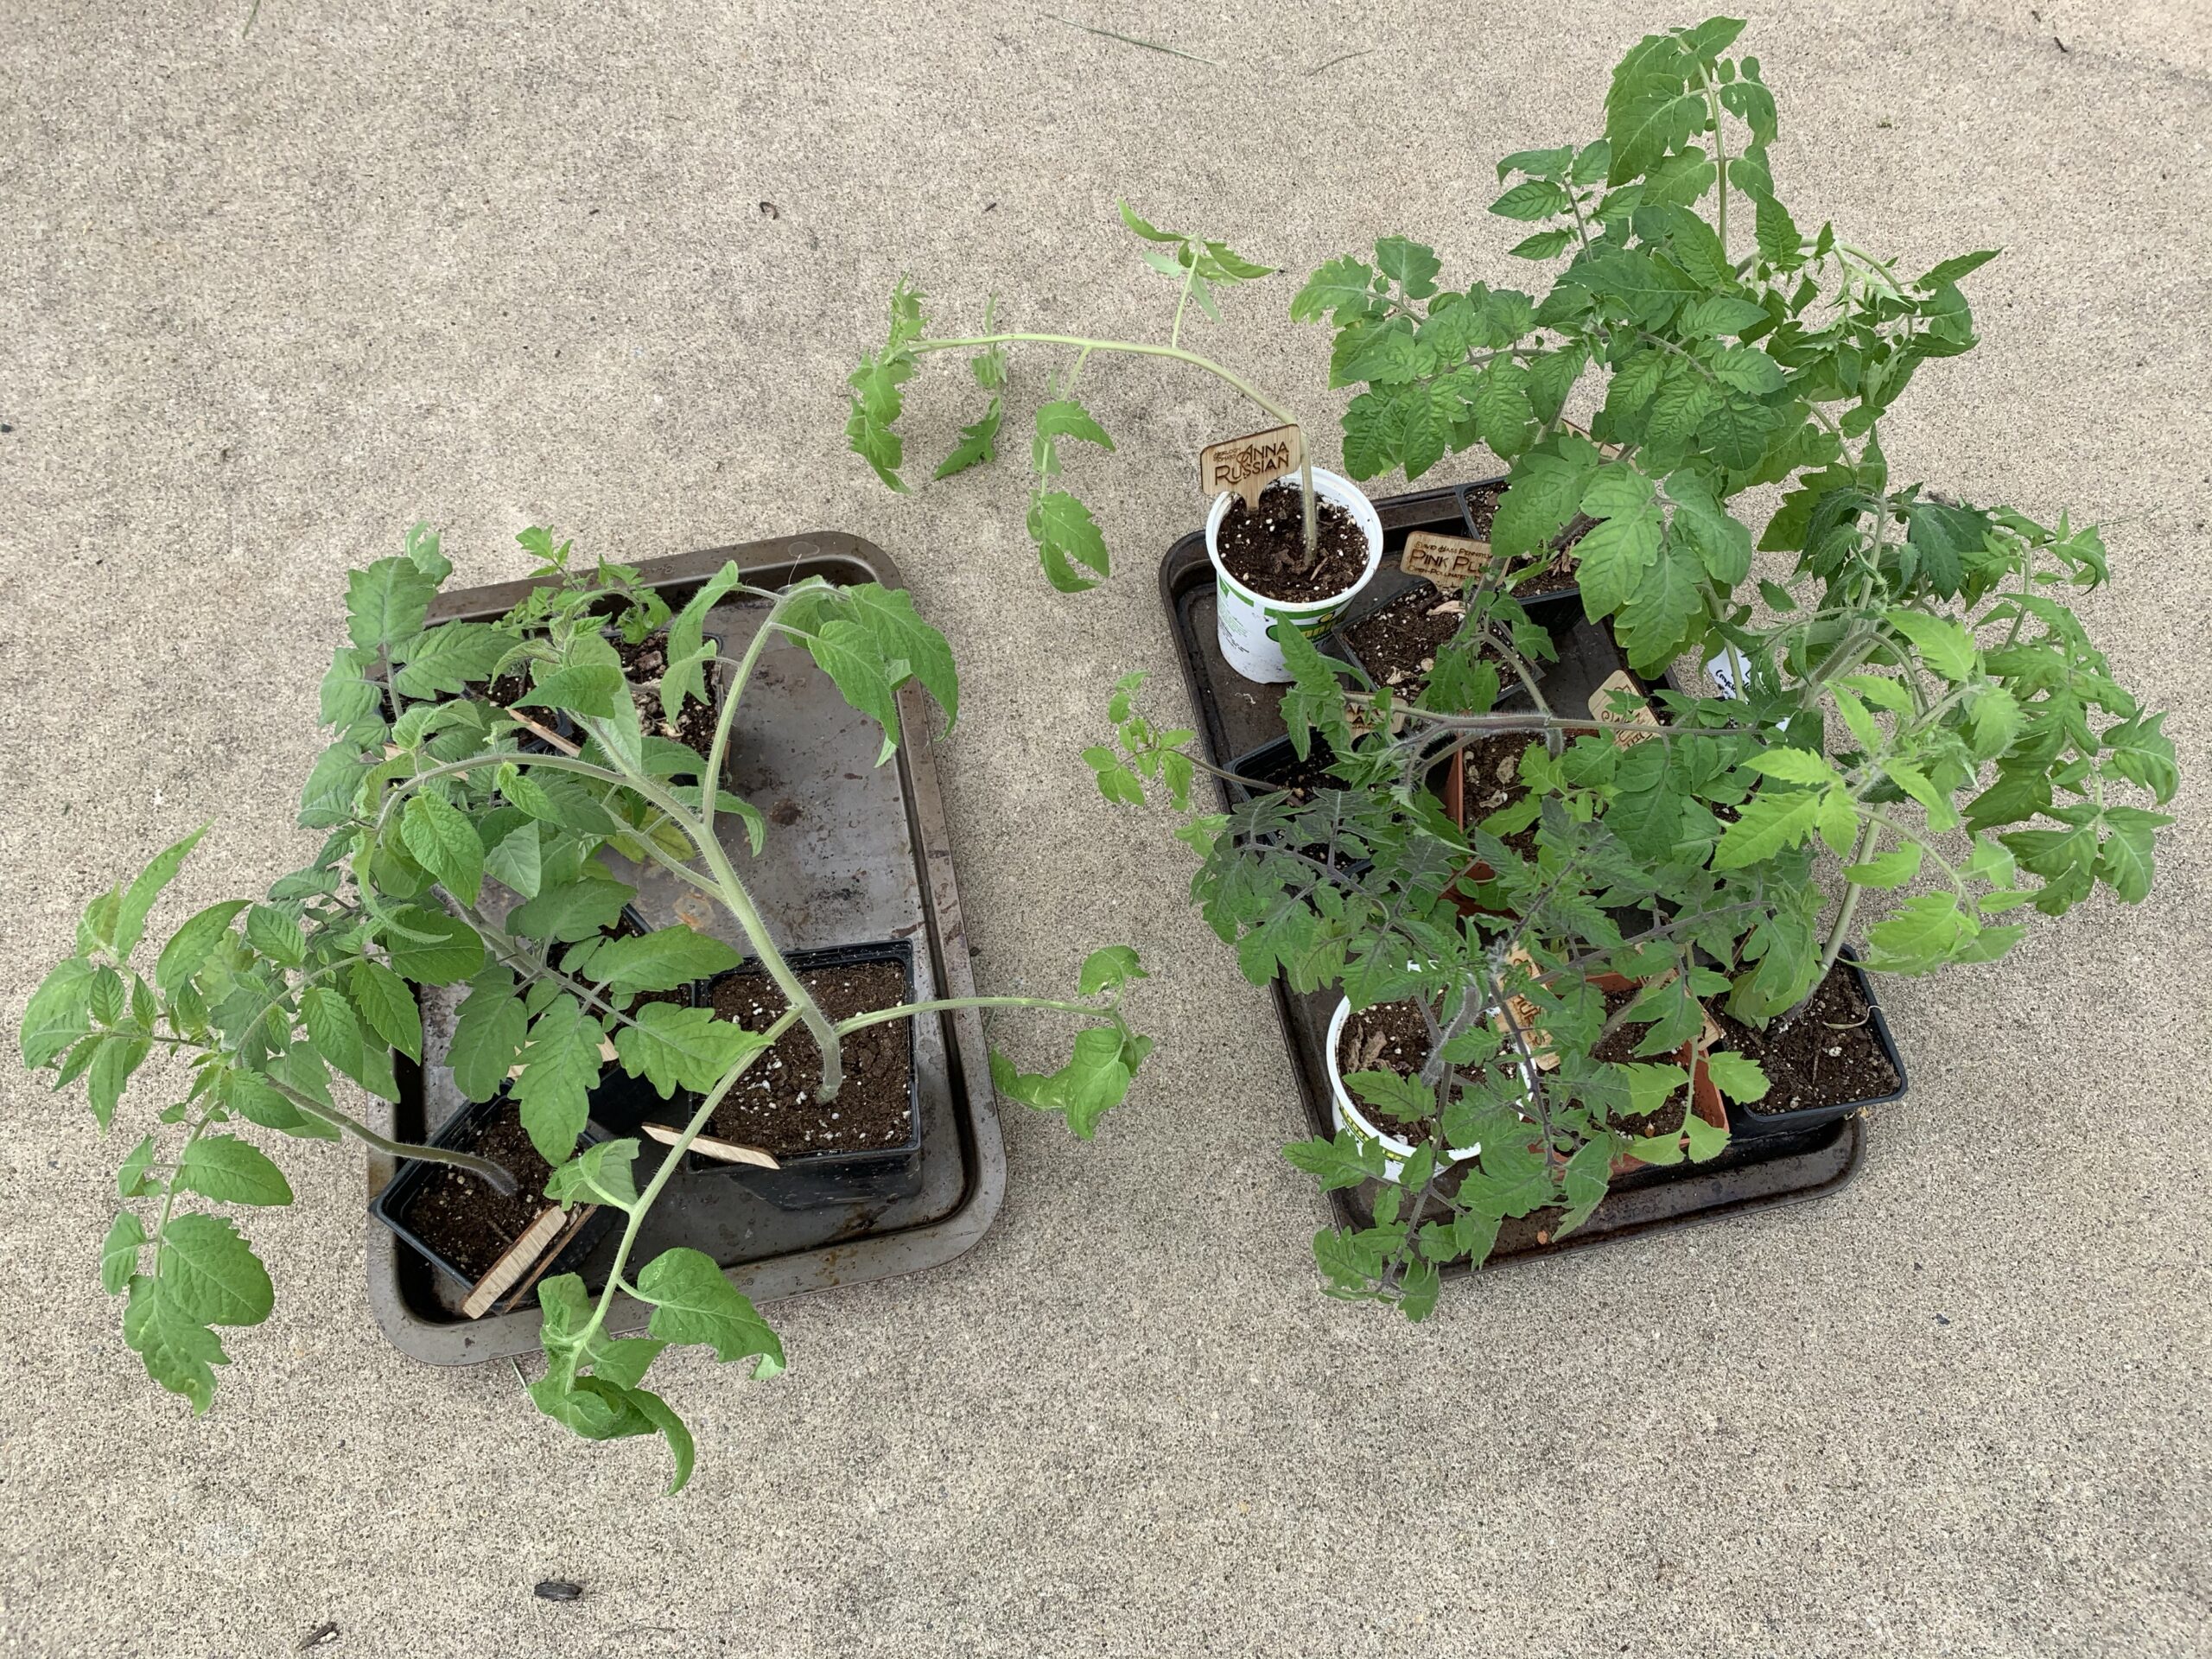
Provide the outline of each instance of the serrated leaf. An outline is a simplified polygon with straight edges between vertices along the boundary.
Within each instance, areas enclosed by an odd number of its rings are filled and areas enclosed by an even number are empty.
[[[69,1050],[91,1030],[92,988],[99,970],[83,957],[70,957],[57,963],[34,993],[25,1010],[20,1033],[20,1045],[26,1067],[40,1070]]]
[[[1888,890],[1902,887],[1916,877],[1922,865],[1923,849],[1917,842],[1906,842],[1867,861],[1846,867],[1843,873],[1847,880],[1868,888]]]
[[[221,1203],[264,1206],[285,1205],[292,1203],[294,1193],[282,1171],[257,1147],[235,1136],[204,1134],[188,1146],[173,1178],[178,1189],[196,1192]],[[225,1320],[217,1322],[237,1323],[251,1321]]]
[[[481,938],[468,924],[443,912],[418,906],[405,906],[396,912],[391,919],[407,932],[392,931],[385,938],[393,971],[417,985],[439,986],[457,983],[472,976],[482,964],[485,952]]]
[[[538,823],[535,819],[515,826],[483,854],[483,874],[498,881],[524,900],[536,896],[543,885],[543,843]]]
[[[588,877],[543,887],[537,897],[509,912],[507,930],[548,944],[571,943],[594,937],[615,925],[627,903],[635,896],[635,890],[622,882],[594,877]]]
[[[712,1089],[743,1059],[770,1046],[764,1036],[715,1017],[712,1009],[650,1003],[633,1011],[632,1023],[618,1028],[613,1039],[621,1066],[629,1076],[648,1080],[664,1100],[679,1090],[703,1093]]]
[[[781,1364],[785,1357],[779,1339],[744,1295],[733,1287],[710,1257],[696,1249],[679,1248],[665,1250],[645,1266],[637,1279],[639,1297],[655,1306],[648,1327],[653,1337],[672,1343],[707,1344],[722,1362],[766,1356]]]
[[[1072,437],[1097,445],[1110,452],[1116,448],[1110,437],[1077,399],[1071,397],[1052,401],[1040,405],[1035,412],[1035,431],[1039,439],[1050,441],[1064,437]]]
[[[102,1243],[100,1272],[103,1288],[110,1296],[123,1294],[137,1273],[140,1250],[147,1241],[142,1224],[135,1212],[125,1211],[118,1214]]]
[[[211,1404],[216,1383],[212,1366],[228,1363],[219,1341],[206,1324],[187,1315],[167,1291],[166,1281],[141,1274],[128,1281],[130,1299],[124,1314],[123,1329],[126,1344],[140,1355],[149,1376],[164,1389],[188,1399],[196,1413],[204,1413]]]
[[[305,963],[306,938],[299,922],[289,913],[268,906],[256,905],[249,912],[245,931],[247,941],[255,950],[285,966],[296,967]]]
[[[226,900],[201,910],[178,928],[156,960],[153,982],[163,993],[171,993],[194,976],[229,930],[232,919],[248,906],[248,900]]]
[[[585,1014],[576,998],[565,994],[556,997],[531,1026],[512,1088],[522,1122],[534,1146],[549,1164],[557,1166],[572,1155],[588,1120],[589,1092],[599,1078],[602,1064],[600,1046],[606,1034],[597,1020]]]
[[[437,585],[414,563],[404,557],[390,557],[349,573],[346,602],[350,640],[356,648],[369,652],[396,648],[420,633]]]
[[[1087,957],[1080,970],[1078,993],[1087,996],[1148,976],[1134,948],[1113,944],[1095,950]]]
[[[187,1318],[206,1325],[253,1325],[265,1319],[273,1306],[273,1292],[265,1268],[228,1218],[195,1213],[172,1217],[163,1234],[155,1270],[167,1301]]]
[[[453,1036],[446,1059],[458,1089],[471,1102],[488,1101],[505,1085],[527,1033],[527,1018],[524,1002],[512,993],[512,979],[505,969],[498,969],[474,982],[458,1011]]]
[[[1973,675],[1978,657],[1972,637],[1955,621],[1911,610],[1892,609],[1883,613],[1888,625],[1916,646],[1923,661],[1949,682],[1962,683]]]
[[[639,1197],[632,1166],[642,1144],[634,1137],[599,1142],[584,1148],[575,1158],[556,1168],[546,1183],[545,1196],[564,1204],[603,1202],[627,1210],[635,1206]]]
[[[334,1068],[352,1077],[362,1070],[363,1052],[360,1032],[351,1005],[342,995],[326,985],[314,985],[302,991],[301,998],[302,1017],[316,1052]]]
[[[1399,285],[1408,300],[1426,300],[1437,292],[1435,278],[1440,270],[1440,262],[1432,248],[1401,237],[1385,237],[1376,245],[1376,264],[1382,275]]]
[[[380,1039],[419,1062],[422,1058],[422,1030],[419,1009],[409,986],[384,964],[365,959],[355,963],[350,971],[349,982],[354,1003],[362,1017]]]
[[[1799,845],[1815,830],[1822,797],[1814,791],[1760,791],[1746,801],[1737,821],[1728,825],[1716,844],[1711,862],[1715,870],[1741,868]]]
[[[113,924],[112,944],[118,959],[127,958],[142,937],[144,922],[161,891],[174,879],[191,851],[207,831],[205,823],[156,855],[126,890],[118,903]]]
[[[1041,492],[1033,499],[1027,518],[1028,532],[1038,547],[1040,559],[1052,585],[1060,592],[1082,592],[1097,585],[1096,581],[1077,575],[1072,564],[1081,564],[1102,578],[1110,574],[1109,557],[1102,535],[1084,503],[1064,491]]]
[[[589,977],[619,993],[669,990],[736,967],[742,957],[724,941],[679,925],[643,935],[609,940],[596,952],[589,965]]]
[[[993,396],[980,420],[961,428],[962,439],[932,474],[938,480],[946,479],[969,468],[995,460],[996,454],[996,440],[1002,421],[1002,405],[1001,398]]]

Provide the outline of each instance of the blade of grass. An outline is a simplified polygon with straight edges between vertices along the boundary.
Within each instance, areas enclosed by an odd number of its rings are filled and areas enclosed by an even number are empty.
[[[1311,78],[1342,62],[1370,54],[1382,48],[1365,48],[1357,51],[1349,52],[1331,59],[1306,72],[1306,78]]]

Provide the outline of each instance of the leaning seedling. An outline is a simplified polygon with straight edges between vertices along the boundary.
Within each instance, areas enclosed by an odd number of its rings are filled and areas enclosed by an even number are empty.
[[[1124,224],[1146,243],[1143,259],[1177,289],[1174,308],[1165,340],[1131,340],[1079,334],[1001,330],[994,327],[996,302],[988,308],[981,334],[941,338],[927,334],[920,291],[903,279],[892,294],[888,338],[848,379],[852,390],[847,435],[851,446],[890,487],[903,492],[904,442],[896,427],[903,411],[905,388],[924,357],[947,351],[968,351],[976,380],[988,397],[983,412],[932,475],[941,480],[995,458],[1009,388],[1008,346],[1051,348],[1059,359],[1034,414],[1031,453],[1033,474],[1027,523],[1049,580],[1059,591],[1084,591],[1110,573],[1105,540],[1087,507],[1065,487],[1061,444],[1072,438],[1111,451],[1114,442],[1078,397],[1078,384],[1093,354],[1121,354],[1173,361],[1209,374],[1294,431],[1303,501],[1302,542],[1307,563],[1317,551],[1318,501],[1302,427],[1282,403],[1237,372],[1181,344],[1191,306],[1219,321],[1215,290],[1263,278],[1274,270],[1240,257],[1221,241],[1155,227],[1123,203],[1119,209]]]
[[[404,553],[352,574],[348,632],[322,687],[322,719],[338,735],[312,771],[300,818],[327,836],[316,859],[255,899],[213,904],[181,925],[145,972],[141,949],[153,906],[204,832],[195,831],[87,906],[75,947],[32,997],[22,1029],[26,1063],[83,1085],[105,1133],[134,1080],[175,1082],[181,1096],[123,1160],[120,1212],[101,1251],[105,1287],[128,1298],[123,1333],[156,1382],[206,1410],[226,1356],[217,1329],[259,1324],[273,1306],[269,1275],[231,1219],[206,1206],[285,1205],[292,1189],[254,1130],[314,1140],[348,1134],[391,1155],[467,1172],[499,1194],[516,1192],[508,1167],[465,1150],[396,1143],[340,1103],[351,1088],[397,1102],[393,1052],[446,1068],[469,1100],[512,1100],[555,1205],[601,1206],[620,1221],[612,1268],[596,1294],[572,1272],[538,1280],[546,1371],[529,1389],[539,1408],[588,1439],[665,1434],[683,1484],[694,1461],[689,1429],[642,1379],[670,1343],[699,1343],[765,1376],[784,1364],[778,1337],[703,1251],[680,1247],[635,1260],[644,1221],[718,1105],[786,1032],[813,1034],[823,1097],[839,1090],[845,1040],[877,1024],[969,1007],[1050,1009],[1084,1022],[1071,1059],[1054,1072],[1023,1073],[994,1052],[1000,1086],[1087,1135],[1123,1095],[1150,1046],[1126,1024],[1119,994],[1143,971],[1122,946],[1092,954],[1074,997],[942,998],[828,1017],[781,950],[738,869],[768,828],[752,804],[721,787],[734,715],[767,644],[797,641],[884,734],[879,765],[899,742],[899,688],[916,682],[952,721],[958,691],[949,649],[901,591],[810,580],[769,590],[728,564],[675,613],[619,566],[582,575],[543,530],[518,538],[546,561],[531,597],[500,622],[427,625],[429,606],[452,566],[419,529]],[[682,1104],[683,1121],[656,1166],[639,1165],[638,1138],[601,1139],[579,1149],[597,1090],[621,1075]],[[627,869],[651,865],[732,920],[746,951],[687,925],[623,930]],[[750,1030],[665,994],[748,958],[779,988],[785,1009],[766,1030]],[[466,986],[448,1047],[426,1046],[419,992]],[[753,607],[754,632],[734,660],[705,630],[709,614],[727,601]],[[715,709],[704,753],[671,737],[696,704]],[[631,672],[643,651],[664,665],[642,690]],[[646,1335],[618,1336],[639,1305]]]

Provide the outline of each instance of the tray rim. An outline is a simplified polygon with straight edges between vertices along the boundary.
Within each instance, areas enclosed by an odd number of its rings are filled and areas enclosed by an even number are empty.
[[[956,1122],[963,1123],[966,1181],[959,1202],[944,1217],[881,1235],[859,1236],[722,1269],[726,1279],[759,1306],[803,1294],[880,1281],[945,1265],[979,1244],[1003,1207],[1007,1172],[981,1012],[969,1009],[938,1016],[948,1027],[949,1088]],[[925,936],[937,952],[938,982],[948,999],[976,995],[935,757],[931,708],[919,688],[910,683],[897,694],[901,731],[895,759],[918,862]],[[414,1359],[441,1366],[472,1365],[539,1351],[541,1314],[535,1304],[473,1322],[427,1319],[407,1303],[399,1279],[399,1240],[365,1211],[366,1288],[372,1314],[393,1346]],[[887,588],[905,586],[898,564],[874,543],[845,531],[818,530],[719,545],[645,560],[637,566],[642,585],[659,588],[696,587],[733,560],[747,571],[803,574],[808,565],[855,563]],[[520,579],[440,594],[428,616],[432,623],[503,614],[529,592],[531,582]],[[642,1330],[652,1310],[626,1295],[617,1295],[607,1322],[611,1335]],[[393,1176],[397,1160],[372,1150],[366,1160],[366,1196],[372,1200]]]
[[[1465,1277],[1509,1264],[1647,1235],[1657,1230],[1716,1222],[1830,1195],[1853,1180],[1866,1156],[1866,1123],[1863,1107],[1798,1135],[1745,1136],[1745,1142],[1773,1144],[1773,1155],[1717,1172],[1700,1171],[1608,1195],[1583,1226],[1562,1239],[1496,1252],[1478,1269],[1459,1262],[1442,1269],[1446,1277]],[[1203,690],[1199,647],[1180,621],[1188,593],[1214,579],[1202,530],[1177,537],[1160,561],[1158,582],[1178,664],[1194,719],[1215,764],[1227,766],[1225,735]],[[1465,491],[1505,481],[1502,474],[1372,500],[1386,530],[1419,527],[1430,517],[1459,516]],[[1327,1095],[1313,1077],[1295,1034],[1290,991],[1279,977],[1268,987],[1281,1039],[1308,1127],[1328,1123]],[[1761,1173],[1800,1173],[1803,1179],[1760,1192],[1716,1198],[1708,1204],[1667,1211],[1662,1198]],[[1337,1224],[1349,1228],[1368,1224],[1346,1191],[1326,1194],[1327,1210]],[[1228,785],[1215,779],[1228,807]],[[1611,1207],[1611,1226],[1598,1225]]]

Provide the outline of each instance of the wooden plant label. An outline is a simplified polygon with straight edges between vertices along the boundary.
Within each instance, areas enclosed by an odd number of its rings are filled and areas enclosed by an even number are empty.
[[[1400,569],[1407,574],[1427,577],[1443,588],[1459,586],[1483,575],[1491,556],[1491,545],[1485,541],[1418,530],[1409,535],[1399,561]]]
[[[1592,695],[1588,704],[1592,718],[1602,721],[1619,721],[1624,719],[1636,725],[1658,729],[1661,723],[1655,711],[1643,700],[1637,686],[1625,670],[1619,670],[1606,678]],[[1647,740],[1643,734],[1616,729],[1612,734],[1617,745],[1624,749]],[[1637,699],[1633,711],[1624,716],[1614,706],[1614,693],[1625,693]]]
[[[779,1161],[773,1156],[760,1149],[702,1135],[694,1138],[690,1149],[706,1157],[728,1163],[740,1163],[772,1170],[780,1168]],[[663,1144],[673,1146],[681,1137],[679,1131],[662,1124],[645,1123],[640,1127],[647,1135]]]
[[[569,1218],[560,1205],[549,1205],[478,1282],[463,1304],[462,1312],[470,1319],[479,1319],[531,1268],[536,1264]]]
[[[1542,1071],[1554,1068],[1560,1063],[1548,1031],[1540,1027],[1541,1013],[1528,998],[1517,994],[1510,994],[1506,1000],[1511,1024],[1522,1032],[1536,1066]],[[1525,950],[1516,947],[1508,959],[1510,963],[1528,969],[1534,966]],[[1513,1041],[1504,1015],[1495,1022],[1507,1037],[1510,1049]]]
[[[1199,458],[1199,476],[1202,493],[1210,498],[1231,490],[1242,497],[1248,511],[1256,510],[1259,493],[1273,480],[1300,469],[1303,463],[1302,432],[1297,425],[1284,425],[1205,447]]]

